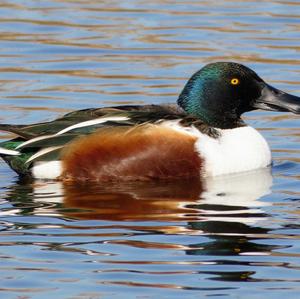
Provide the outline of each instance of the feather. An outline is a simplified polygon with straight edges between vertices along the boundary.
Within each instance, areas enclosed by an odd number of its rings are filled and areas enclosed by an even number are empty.
[[[24,142],[15,148],[23,150],[27,148],[41,148],[57,146],[62,146],[66,144],[75,138],[78,137],[78,134],[65,134],[61,135],[46,135],[34,138]]]
[[[57,150],[62,148],[62,146],[52,146],[54,147],[50,147],[44,148],[40,150],[29,158],[26,162],[27,163],[39,160],[41,160],[42,156],[44,159],[46,154],[48,157],[50,153]]]
[[[4,155],[15,156],[20,155],[20,152],[18,151],[8,149],[1,147],[0,148],[0,155]]]
[[[86,122],[81,122],[66,128],[56,133],[56,135],[64,134],[65,133],[74,129],[80,128],[88,126],[92,126],[94,125],[101,124],[105,123],[109,121],[125,121],[129,119],[128,117],[122,116],[112,116],[110,117],[101,117],[96,119],[85,121]]]

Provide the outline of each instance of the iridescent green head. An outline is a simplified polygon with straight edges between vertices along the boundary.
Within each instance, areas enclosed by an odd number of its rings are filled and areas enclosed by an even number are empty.
[[[207,65],[193,75],[186,84],[178,99],[178,104],[188,113],[202,120],[212,127],[227,129],[238,127],[244,125],[240,117],[245,112],[257,109],[280,111],[290,111],[296,113],[300,113],[300,98],[285,93],[272,87],[263,81],[254,71],[243,65],[231,62],[218,62]]]

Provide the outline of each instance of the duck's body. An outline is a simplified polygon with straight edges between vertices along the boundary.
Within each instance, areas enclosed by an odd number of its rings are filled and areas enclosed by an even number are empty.
[[[104,181],[119,180],[169,179],[219,175],[250,170],[268,166],[271,162],[271,154],[267,143],[258,131],[246,125],[240,118],[241,113],[258,108],[269,110],[288,110],[299,114],[300,102],[297,97],[283,93],[269,86],[250,69],[235,63],[216,63],[207,66],[192,76],[183,90],[176,105],[160,105],[124,106],[83,110],[72,112],[52,122],[24,126],[0,125],[0,129],[16,133],[19,137],[1,144],[0,155],[19,175],[27,175],[42,179],[83,180]]]
[[[181,124],[183,119],[161,120],[153,123],[139,124],[135,126],[128,125],[129,116],[104,116],[91,121],[103,125],[93,133],[87,134],[89,127],[79,127],[79,123],[65,128],[51,135],[44,135],[32,138],[27,141],[8,141],[11,143],[19,144],[17,149],[24,154],[5,156],[11,166],[21,174],[28,174],[40,179],[66,179],[106,181],[111,180],[136,180],[182,178],[201,176],[214,176],[224,174],[251,170],[268,166],[271,162],[271,154],[268,144],[259,132],[252,127],[246,126],[230,129],[215,129],[214,135],[208,135],[192,124]],[[92,124],[90,131],[96,130]],[[79,132],[85,129],[85,133]]]

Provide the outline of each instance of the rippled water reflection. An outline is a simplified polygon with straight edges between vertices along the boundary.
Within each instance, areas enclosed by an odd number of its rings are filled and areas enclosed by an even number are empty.
[[[0,167],[1,208],[0,213],[0,261],[0,298],[155,298],[199,298],[203,297],[256,298],[299,298],[299,246],[300,175],[299,117],[284,113],[252,112],[246,116],[247,122],[259,129],[271,145],[274,158],[273,168],[239,175],[228,176],[203,182],[143,183],[96,186],[92,185],[71,186],[48,182],[22,182],[1,162]],[[186,79],[205,63],[220,60],[232,60],[244,63],[253,68],[264,78],[277,87],[299,95],[300,3],[296,1],[183,1],[167,0],[145,1],[139,0],[125,1],[66,0],[56,1],[10,1],[1,2],[0,58],[1,122],[12,123],[26,123],[49,120],[71,110],[117,104],[174,102]],[[1,133],[1,139],[7,139],[9,135]]]

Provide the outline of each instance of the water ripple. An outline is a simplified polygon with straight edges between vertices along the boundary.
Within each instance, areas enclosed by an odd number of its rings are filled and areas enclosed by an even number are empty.
[[[0,164],[0,222],[1,298],[139,298],[146,296],[150,298],[190,298],[211,296],[259,298],[299,298],[299,173],[300,169],[299,118],[286,113],[252,112],[245,116],[246,121],[260,130],[271,146],[274,160],[272,169],[200,182],[133,184],[101,186],[67,186],[51,182],[34,183],[18,180],[4,163]],[[0,61],[1,123],[28,123],[51,120],[71,110],[110,105],[174,102],[188,77],[206,63],[221,60],[234,60],[250,66],[270,83],[292,93],[299,94],[299,1],[269,1],[237,0],[211,1],[139,0],[103,1],[89,0],[35,1],[17,1],[6,0],[1,3]],[[1,140],[11,138],[11,134],[1,133]]]

